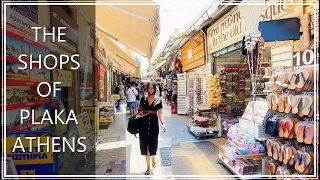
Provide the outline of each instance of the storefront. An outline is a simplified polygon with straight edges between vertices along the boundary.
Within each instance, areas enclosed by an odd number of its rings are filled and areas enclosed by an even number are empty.
[[[205,92],[206,72],[205,63],[206,65],[205,46],[204,35],[202,31],[199,31],[188,40],[181,48],[181,58],[182,70],[186,75],[187,82],[184,82],[183,77],[180,81],[178,78],[178,92],[181,92],[178,94],[178,103],[180,98],[179,97],[184,98],[180,96],[186,93],[186,106],[183,107],[187,108],[182,112],[187,112],[184,114],[194,115],[197,106],[205,102]],[[184,93],[181,88],[184,88]],[[178,105],[178,109],[180,109],[179,104]]]
[[[315,83],[311,78],[318,74],[318,62],[314,61],[314,52],[313,47],[314,37],[312,23],[314,9],[310,6],[304,5],[282,5],[264,6],[260,17],[259,29],[261,33],[256,48],[260,49],[248,55],[244,47],[245,23],[238,6],[235,7],[212,24],[207,30],[208,48],[210,56],[213,60],[214,76],[208,78],[208,104],[219,113],[223,134],[231,143],[226,142],[227,145],[219,145],[219,151],[218,162],[225,165],[233,174],[240,175],[256,174],[267,175],[312,175],[314,166],[313,161],[307,161],[308,157],[312,157],[314,138],[307,130],[305,136],[299,134],[299,130],[308,128],[315,129],[313,103],[317,101],[314,95],[315,90],[311,87]],[[203,116],[196,115],[194,123],[198,124],[211,119],[203,120]],[[308,106],[302,106],[303,102],[309,101]],[[207,136],[209,129],[202,131]],[[254,167],[248,172],[245,167]],[[299,163],[301,156],[304,166]],[[242,146],[250,141],[249,146]],[[258,63],[250,66],[250,62]],[[274,12],[271,17],[270,11]],[[285,124],[290,125],[287,129]]]

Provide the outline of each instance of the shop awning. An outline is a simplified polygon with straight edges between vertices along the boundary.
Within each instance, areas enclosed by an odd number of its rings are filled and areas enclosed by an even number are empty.
[[[94,11],[92,11],[92,7],[88,6],[81,6],[81,8],[92,22],[96,29],[98,29],[114,39],[115,40],[120,42],[135,51],[146,57],[150,60],[154,51],[156,47],[158,36],[160,32],[159,7],[151,0],[143,0],[144,6],[143,4],[139,5],[135,4],[134,6],[130,5],[108,5],[108,0],[98,1],[98,3],[104,3],[102,4],[97,4]],[[145,3],[149,3],[152,5],[145,5]]]
[[[139,75],[140,70],[140,66],[138,62],[137,62],[120,48],[110,39],[108,35],[102,32],[98,31],[97,30],[96,35],[97,37],[102,40],[102,45],[106,46],[106,50],[108,54],[108,63],[113,67],[121,71],[125,74]]]

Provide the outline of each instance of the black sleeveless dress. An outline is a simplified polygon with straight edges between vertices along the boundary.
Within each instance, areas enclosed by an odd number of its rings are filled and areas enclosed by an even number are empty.
[[[156,155],[156,153],[158,146],[159,125],[158,121],[158,115],[156,114],[151,114],[144,116],[139,122],[139,133],[140,149],[141,155],[147,155],[147,149],[148,147],[151,156]],[[154,100],[150,106],[146,97],[142,97],[140,103],[140,109],[144,110],[157,111],[158,109],[162,109],[162,105],[161,98],[156,96]]]

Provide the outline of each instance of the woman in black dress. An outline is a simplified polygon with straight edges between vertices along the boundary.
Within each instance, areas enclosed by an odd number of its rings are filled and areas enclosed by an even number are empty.
[[[147,96],[141,98],[140,103],[139,114],[145,113],[149,113],[139,122],[139,135],[140,147],[141,155],[146,155],[147,168],[146,175],[150,175],[150,157],[151,155],[153,169],[156,165],[155,158],[158,146],[158,142],[159,126],[158,119],[161,122],[163,131],[164,133],[166,130],[166,128],[162,114],[162,106],[161,97],[155,96],[156,88],[156,83],[148,83],[147,88]]]

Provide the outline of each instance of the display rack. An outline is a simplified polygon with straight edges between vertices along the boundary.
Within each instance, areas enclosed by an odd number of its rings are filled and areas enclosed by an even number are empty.
[[[241,169],[241,167],[234,162],[237,160],[233,160],[228,157],[220,147],[219,150],[219,154],[217,159],[217,163],[222,164],[230,170],[234,175],[238,175],[240,179],[253,179],[248,177],[246,178],[243,177],[246,175],[260,175],[261,173],[261,171],[260,170],[255,172],[256,173],[246,173],[242,174],[240,173]],[[264,153],[262,154],[256,154],[242,155],[241,153],[237,152],[241,158],[241,159],[248,160],[252,160],[256,161],[261,160],[264,158]],[[242,170],[244,171],[244,167]],[[258,168],[259,170],[259,167],[255,167]],[[249,168],[247,167],[246,167],[247,169]],[[232,164],[234,165],[231,165]]]
[[[219,133],[218,122],[218,120],[213,118],[209,118],[212,113],[212,110],[210,109],[200,109],[198,108],[199,117],[203,117],[203,118],[207,117],[208,119],[207,123],[206,121],[197,124],[192,117],[187,126],[188,131],[198,139],[203,138],[213,137],[217,137]],[[191,130],[194,128],[196,128],[197,127],[203,128],[207,129],[204,132],[206,133],[197,133]],[[215,126],[215,128],[212,127]]]
[[[186,114],[187,112],[186,101],[186,97],[187,91],[186,93],[187,86],[186,82],[187,76],[186,78],[186,73],[180,73],[182,74],[177,74],[177,107],[177,114]]]

